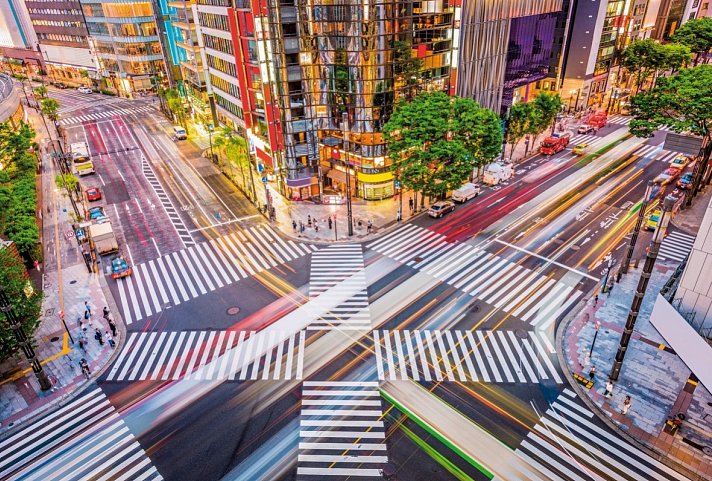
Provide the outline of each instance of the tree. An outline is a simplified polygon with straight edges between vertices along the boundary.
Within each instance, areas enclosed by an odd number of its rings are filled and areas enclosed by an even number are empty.
[[[665,66],[666,60],[666,56],[664,50],[658,42],[652,39],[644,39],[642,40],[635,40],[624,50],[621,62],[623,67],[636,76],[636,91],[650,78],[655,71]]]
[[[41,113],[52,121],[55,121],[59,119],[58,112],[60,105],[58,101],[54,99],[48,98],[41,101]]]
[[[78,191],[79,183],[79,179],[72,174],[57,174],[55,178],[55,183],[58,189],[67,189],[70,193]]]
[[[676,43],[671,43],[669,44],[665,44],[661,46],[663,54],[663,63],[662,68],[666,70],[671,70],[673,73],[679,69],[688,65],[690,61],[692,61],[693,56],[689,47],[685,45]]]
[[[26,335],[31,338],[39,325],[42,297],[41,293],[35,289],[22,261],[12,246],[0,247],[0,282],[6,295],[9,300],[15,315],[21,322]],[[0,363],[16,353],[19,348],[17,341],[4,314],[0,310]]]
[[[537,135],[539,127],[542,123],[542,113],[533,102],[521,102],[513,105],[510,109],[507,127],[507,132],[509,143],[511,146],[511,152],[510,157],[514,157],[514,152],[520,140],[526,135]]]
[[[45,98],[47,95],[48,90],[47,89],[44,85],[41,85],[34,89],[35,94],[39,96],[41,98]]]
[[[561,113],[562,105],[561,97],[557,94],[552,94],[545,92],[541,92],[534,98],[534,106],[538,109],[540,120],[537,129],[537,135],[551,127],[553,134],[554,123],[558,114]]]
[[[458,188],[471,177],[475,167],[491,161],[498,154],[501,143],[501,133],[497,116],[492,112],[481,108],[474,100],[448,96],[443,91],[419,93],[412,101],[398,103],[383,130],[391,163],[391,169],[404,187],[421,193],[421,204],[425,195],[441,197],[448,191]]]
[[[182,97],[177,89],[169,88],[171,89],[161,89],[158,95],[165,99],[167,107],[179,124],[185,128],[186,128],[186,119],[187,111],[184,105]]]
[[[707,17],[696,19],[691,19],[679,27],[675,32],[672,38],[673,42],[688,46],[695,55],[694,65],[697,66],[702,55],[709,53],[712,48],[712,18]]]

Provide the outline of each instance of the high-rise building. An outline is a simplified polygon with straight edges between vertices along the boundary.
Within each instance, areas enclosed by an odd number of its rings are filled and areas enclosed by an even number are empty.
[[[552,57],[556,56],[555,39],[557,23],[561,23],[562,0],[494,0],[490,1],[462,0],[461,30],[457,87],[458,95],[474,98],[483,106],[499,112],[518,100],[527,100],[532,87],[536,88],[536,83],[555,74],[552,68]],[[556,82],[551,82],[549,89],[555,90]]]
[[[397,99],[411,96],[423,89],[436,89],[453,93],[457,60],[459,6],[456,2],[436,1],[387,1],[374,3],[363,0],[345,0],[336,3],[319,0],[309,5],[287,0],[196,0],[199,37],[207,81],[220,121],[244,132],[261,170],[279,192],[291,199],[318,197],[340,201],[347,188],[347,167],[351,193],[369,199],[381,199],[394,195],[395,187],[381,131]]]
[[[649,8],[652,12],[656,12],[656,16],[650,37],[657,40],[664,41],[669,41],[675,31],[687,18],[683,17],[688,0],[651,0]]]
[[[42,69],[42,60],[37,45],[37,37],[33,28],[27,8],[22,0],[5,0],[0,3],[0,60],[10,63],[18,63],[38,72]]]
[[[91,47],[98,60],[101,76],[105,81],[107,87],[114,90],[120,95],[129,96],[136,91],[153,89],[156,83],[162,82],[165,76],[164,54],[162,49],[160,32],[152,3],[148,1],[135,1],[117,2],[101,0],[80,0],[86,21]]]

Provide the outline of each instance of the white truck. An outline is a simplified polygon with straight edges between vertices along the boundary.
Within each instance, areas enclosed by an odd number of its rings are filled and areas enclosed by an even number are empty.
[[[508,180],[514,175],[514,169],[511,163],[496,162],[486,166],[483,175],[482,183],[489,185],[496,185]]]
[[[88,146],[85,142],[75,142],[70,145],[72,156],[72,167],[73,173],[80,176],[92,174],[95,172]]]
[[[480,192],[480,188],[479,185],[471,183],[466,183],[452,193],[452,199],[454,202],[463,203],[469,200],[478,196]]]
[[[119,249],[118,243],[114,234],[112,226],[110,222],[92,224],[89,228],[89,235],[94,244],[94,247],[99,254],[102,255],[110,253],[117,252]]]

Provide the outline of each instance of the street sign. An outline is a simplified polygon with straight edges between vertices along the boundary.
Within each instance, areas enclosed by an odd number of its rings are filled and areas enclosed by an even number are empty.
[[[401,185],[400,180],[395,180],[395,187],[396,189],[400,189]]]
[[[262,182],[266,184],[267,182],[267,176],[262,176],[261,178]]]
[[[68,239],[70,239],[75,236],[75,232],[72,230],[65,232],[65,237]]]
[[[260,163],[257,164],[257,169],[259,173],[265,172],[264,171],[264,165]]]

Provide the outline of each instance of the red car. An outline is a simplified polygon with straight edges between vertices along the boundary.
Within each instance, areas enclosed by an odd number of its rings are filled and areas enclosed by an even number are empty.
[[[102,197],[100,190],[96,187],[90,187],[85,190],[85,193],[88,201],[96,201],[101,199]]]

